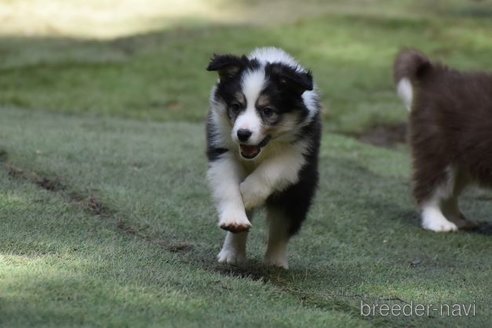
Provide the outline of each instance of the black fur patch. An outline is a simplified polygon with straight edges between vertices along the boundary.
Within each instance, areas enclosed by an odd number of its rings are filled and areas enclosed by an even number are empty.
[[[267,208],[271,207],[278,211],[282,211],[288,220],[288,232],[291,236],[297,233],[306,217],[318,185],[319,174],[318,171],[318,162],[320,143],[322,128],[321,121],[318,113],[313,119],[313,121],[303,129],[303,134],[300,138],[308,141],[309,146],[308,150],[303,154],[307,162],[301,169],[299,173],[299,181],[295,184],[280,192],[275,193],[270,196],[267,201]]]
[[[228,151],[228,149],[221,147],[219,147],[215,146],[213,140],[217,137],[217,133],[214,129],[213,123],[210,117],[212,115],[209,113],[206,126],[206,140],[207,144],[206,151],[207,159],[210,161],[214,161],[220,158],[220,156]]]
[[[289,66],[279,63],[274,63],[272,64],[268,64],[265,69],[266,75],[270,77],[271,80],[279,84],[283,88],[287,89],[292,92],[296,93],[298,95],[302,95],[303,92],[313,90],[313,84],[312,75],[310,71],[306,72],[300,72],[293,68]]]
[[[247,57],[243,56],[239,57],[234,55],[219,55],[215,54],[211,59],[209,64],[207,68],[208,71],[217,71],[221,80],[226,80],[232,78],[242,72],[243,69],[247,66],[249,61]]]

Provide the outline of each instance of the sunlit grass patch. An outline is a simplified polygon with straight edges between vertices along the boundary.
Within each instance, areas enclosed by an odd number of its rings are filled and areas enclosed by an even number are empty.
[[[113,0],[93,1],[78,0],[68,1],[57,0],[53,1],[39,0],[32,1],[26,0],[5,1],[0,6],[0,18],[3,22],[0,31],[0,35],[9,36],[23,36],[27,37],[40,36],[88,38],[97,38],[104,39],[161,29],[165,29],[184,24],[203,21],[218,22],[224,21],[228,15],[228,11],[218,10],[220,1],[214,0],[188,0],[184,1],[174,0],[143,1],[131,0],[117,1]]]
[[[77,41],[69,39],[0,39],[0,49],[5,49],[6,58],[0,65],[0,104],[26,108],[35,108],[72,113],[86,112],[93,115],[129,117],[147,120],[171,121],[203,121],[208,107],[208,93],[216,78],[214,74],[204,71],[211,54],[220,52],[243,54],[258,46],[276,46],[284,48],[298,58],[301,63],[312,70],[324,103],[327,127],[332,130],[346,132],[358,132],[377,122],[392,123],[406,120],[406,114],[394,91],[391,69],[394,55],[401,47],[408,46],[421,48],[435,58],[445,60],[465,68],[481,68],[489,66],[491,46],[484,41],[491,26],[487,21],[454,20],[449,17],[388,17],[373,15],[332,13],[319,17],[301,19],[293,23],[277,25],[214,25],[201,28],[188,27],[157,32],[109,41]]]

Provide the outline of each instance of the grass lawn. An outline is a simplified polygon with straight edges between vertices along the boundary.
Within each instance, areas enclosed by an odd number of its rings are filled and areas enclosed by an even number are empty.
[[[492,20],[481,16],[472,20],[472,9],[479,5],[463,1],[450,1],[457,4],[446,11],[436,4],[432,7],[418,6],[409,1],[367,1],[365,6],[356,6],[357,1],[347,1],[347,8],[334,8],[319,3],[337,3],[334,1],[303,1],[318,9],[321,15],[300,17],[293,22],[278,22],[274,24],[260,24],[253,21],[235,24],[220,22],[186,21],[179,26],[113,39],[75,39],[67,32],[68,36],[37,35],[19,36],[20,32],[0,39],[0,104],[35,110],[42,109],[76,114],[86,112],[96,115],[117,116],[150,120],[168,121],[172,120],[201,122],[206,112],[208,95],[215,76],[204,70],[213,52],[247,53],[257,46],[279,46],[294,54],[306,66],[312,69],[323,96],[328,129],[339,132],[359,132],[367,127],[381,122],[392,123],[404,120],[406,115],[395,95],[392,83],[391,66],[394,55],[403,46],[416,46],[436,57],[463,68],[480,68],[491,66],[492,37]],[[244,5],[231,15],[241,22],[251,17],[259,20],[274,10],[264,2],[256,1],[258,9],[246,17],[248,6]],[[296,12],[298,5],[294,0],[282,6]],[[429,15],[428,11],[439,10],[436,15]]]
[[[255,1],[249,6],[241,1],[232,6],[220,1],[190,1],[190,8],[174,7],[174,11],[164,12],[165,3],[157,2],[156,7],[129,14],[136,2],[125,0],[114,21],[104,21],[104,10],[111,10],[112,1],[73,1],[81,6],[79,15],[56,0],[47,12],[59,8],[67,20],[50,22],[42,12],[42,1],[9,0],[0,6],[12,17],[0,32],[0,293],[0,327],[46,326],[267,327],[394,327],[486,327],[492,321],[492,240],[489,235],[467,233],[437,234],[421,230],[410,194],[408,153],[405,145],[389,150],[364,144],[346,135],[357,134],[376,124],[404,123],[406,113],[396,97],[391,82],[391,60],[399,47],[411,44],[464,69],[491,67],[492,12],[484,4],[467,1],[435,1],[430,5],[417,5],[410,1],[348,1],[341,5],[334,1],[287,2],[293,14],[283,9],[268,15],[277,3]],[[204,128],[202,121],[207,109],[208,92],[216,76],[203,71],[212,52],[246,52],[261,44],[284,47],[312,69],[325,100],[325,127],[322,144],[320,189],[309,219],[290,245],[290,271],[265,268],[261,263],[267,237],[262,213],[254,220],[248,251],[250,260],[244,265],[235,267],[215,263],[225,233],[216,227],[216,216],[205,182]],[[477,315],[465,318],[440,316],[436,311],[429,316],[361,317],[360,302],[371,304],[474,304]],[[492,208],[490,192],[472,189],[462,202],[469,217],[487,221]],[[21,8],[32,14],[32,21],[20,19]]]

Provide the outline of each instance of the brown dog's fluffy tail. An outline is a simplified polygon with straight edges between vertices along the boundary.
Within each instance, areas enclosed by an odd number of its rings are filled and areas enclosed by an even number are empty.
[[[423,54],[417,50],[411,49],[406,49],[401,51],[396,57],[394,64],[394,80],[397,84],[402,78],[407,78],[411,81],[415,81],[419,79],[426,70],[432,66],[431,61]]]
[[[397,87],[397,93],[409,111],[411,111],[414,94],[415,84],[432,65],[429,59],[419,51],[411,49],[406,49],[401,51],[397,56],[394,63],[394,81]]]

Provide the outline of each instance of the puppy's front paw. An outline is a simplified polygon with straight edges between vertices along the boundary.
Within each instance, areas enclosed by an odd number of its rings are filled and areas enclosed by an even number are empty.
[[[247,231],[251,228],[251,224],[245,214],[234,214],[236,215],[231,215],[225,216],[225,219],[221,219],[219,223],[219,227],[222,229],[235,233],[243,232]]]
[[[264,203],[267,198],[268,198],[269,194],[268,190],[260,183],[250,180],[246,179],[245,181],[240,184],[240,190],[242,197],[244,206],[246,210],[250,210],[260,206]]]

